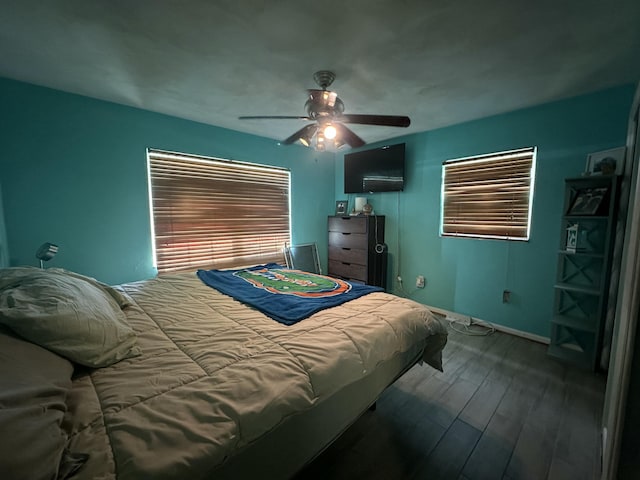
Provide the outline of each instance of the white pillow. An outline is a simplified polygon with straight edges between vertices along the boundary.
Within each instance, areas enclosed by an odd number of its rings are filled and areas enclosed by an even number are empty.
[[[127,299],[114,289],[94,279],[60,269],[40,269],[33,267],[15,267],[0,270],[0,322],[22,337],[80,364],[91,367],[103,367],[140,354],[135,333],[127,323],[121,307],[127,305]]]

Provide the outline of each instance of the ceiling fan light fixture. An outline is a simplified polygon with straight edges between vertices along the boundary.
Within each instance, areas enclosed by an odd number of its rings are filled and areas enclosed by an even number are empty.
[[[305,126],[282,142],[285,144],[291,144],[298,141],[303,145],[307,147],[311,147],[312,140],[318,129],[318,126],[315,124],[311,124]]]
[[[301,144],[305,146],[305,147],[309,147],[310,145],[310,139],[309,139],[305,137],[301,137],[299,140]]]
[[[322,130],[318,130],[317,134],[316,135],[316,150],[319,151],[325,151],[325,138],[324,134]]]
[[[324,128],[323,132],[325,138],[331,140],[336,138],[337,132],[336,128],[333,125],[329,124]]]

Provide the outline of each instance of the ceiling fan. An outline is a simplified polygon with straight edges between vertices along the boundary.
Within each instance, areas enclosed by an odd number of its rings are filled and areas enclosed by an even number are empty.
[[[315,122],[305,126],[280,143],[287,145],[292,144],[297,141],[308,147],[312,145],[319,151],[325,150],[327,141],[332,141],[334,146],[338,148],[345,144],[354,147],[364,146],[365,141],[343,124],[357,124],[398,127],[408,127],[410,123],[410,118],[406,116],[355,114],[344,114],[344,104],[337,93],[326,89],[335,81],[335,75],[332,71],[322,70],[312,75],[315,81],[321,89],[308,89],[308,98],[305,104],[307,116],[240,116],[240,120],[261,119],[296,119]]]

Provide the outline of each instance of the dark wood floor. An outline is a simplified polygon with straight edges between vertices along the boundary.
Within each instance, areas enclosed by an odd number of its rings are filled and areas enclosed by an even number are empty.
[[[605,378],[567,366],[547,356],[545,345],[498,332],[487,337],[469,337],[450,330],[449,341],[444,352],[444,374],[424,365],[417,365],[383,393],[375,411],[368,411],[328,449],[298,475],[295,479],[442,479],[446,480],[599,479],[600,461],[600,420],[604,396]]]

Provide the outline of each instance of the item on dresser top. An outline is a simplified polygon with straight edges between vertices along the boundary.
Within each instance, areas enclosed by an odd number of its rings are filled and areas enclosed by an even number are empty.
[[[363,212],[364,207],[367,203],[367,198],[365,197],[356,197],[355,200],[355,209],[356,213],[360,213]]]

